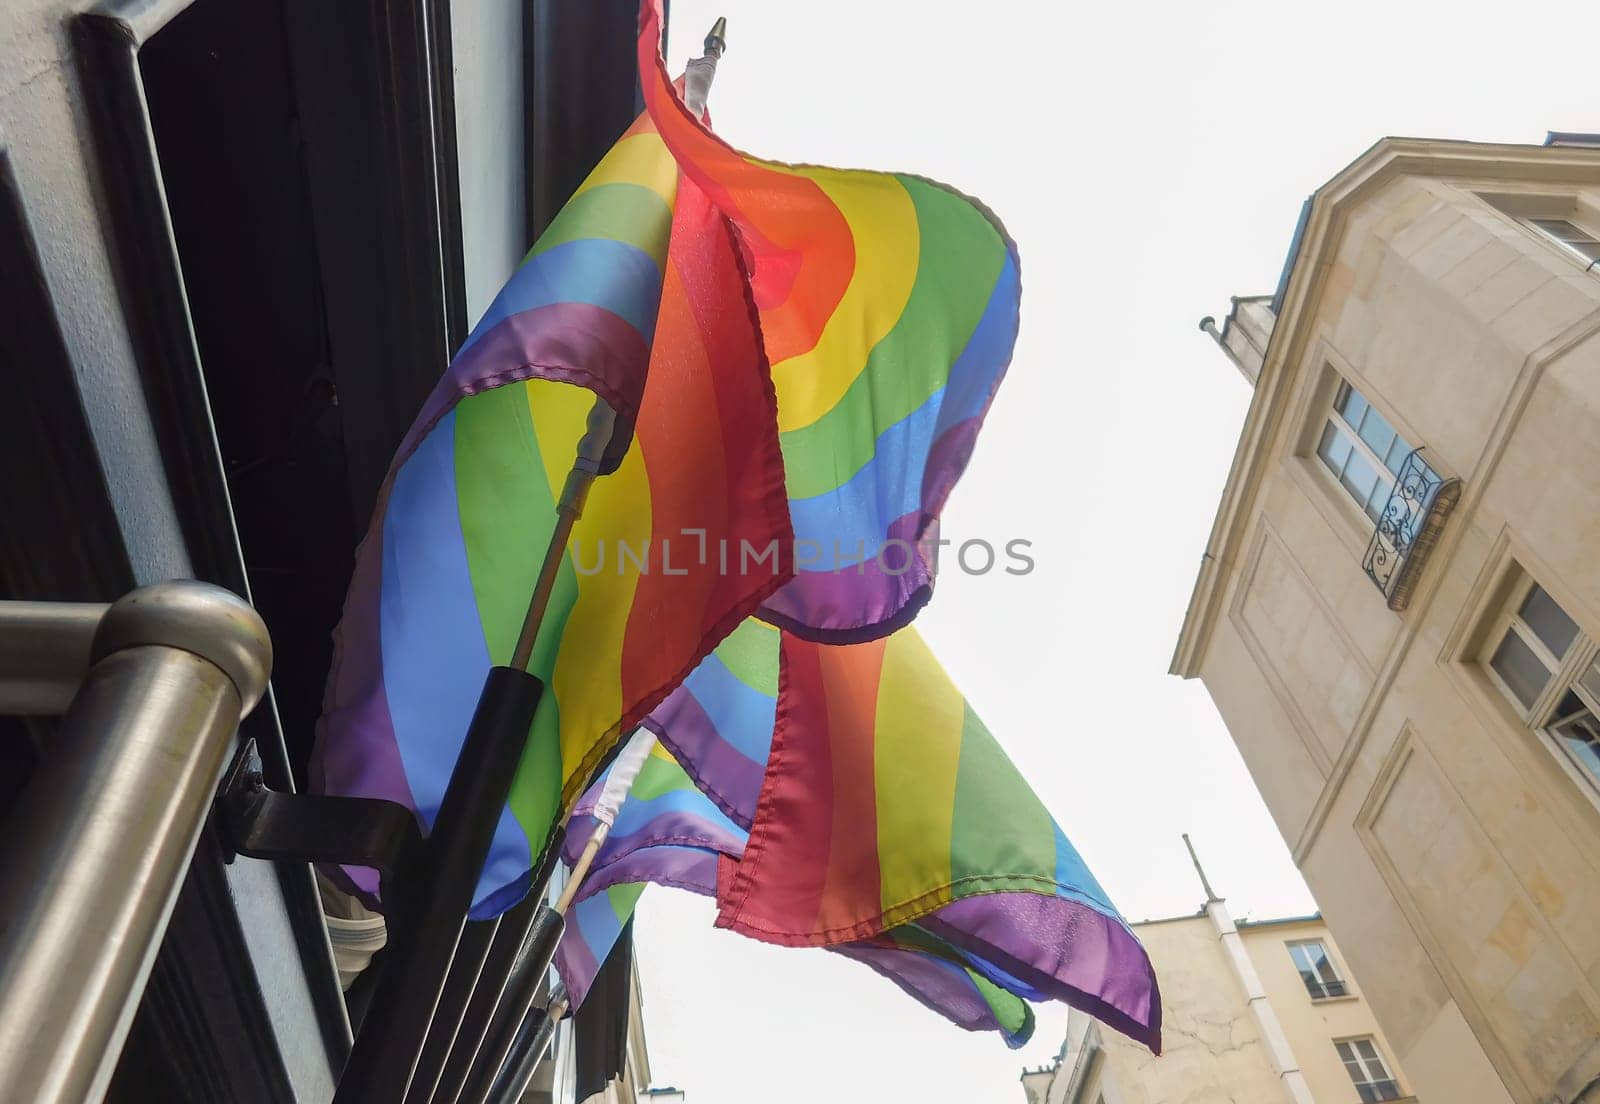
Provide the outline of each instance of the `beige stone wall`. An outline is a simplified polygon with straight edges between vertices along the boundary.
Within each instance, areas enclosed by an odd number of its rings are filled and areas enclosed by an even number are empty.
[[[1224,1104],[1245,1100],[1276,1104],[1286,1099],[1239,983],[1223,953],[1211,918],[1203,915],[1135,926],[1162,982],[1164,1054],[1159,1058],[1113,1032],[1101,1031],[1105,1059],[1079,1100],[1094,1104],[1097,1092],[1104,1094],[1108,1104]]]
[[[1162,981],[1164,1054],[1160,1057],[1074,1011],[1061,1065],[1053,1072],[1024,1076],[1029,1104],[1287,1104],[1294,1099],[1263,1037],[1263,1029],[1237,969],[1230,962],[1212,915],[1200,915],[1134,925]],[[1314,1104],[1350,1104],[1355,1092],[1334,1048],[1335,1039],[1372,1036],[1405,1091],[1411,1083],[1354,983],[1351,997],[1313,1003],[1285,947],[1289,941],[1317,938],[1326,943],[1348,982],[1351,974],[1326,926],[1314,920],[1248,925],[1238,930],[1245,954],[1258,979],[1265,1004],[1289,1044],[1282,1068],[1301,1072]]]
[[[1349,1101],[1353,1095],[1352,1083],[1334,1047],[1336,1040],[1366,1036],[1375,1037],[1377,1047],[1405,1093],[1412,1091],[1407,1075],[1371,1011],[1362,998],[1362,992],[1325,924],[1317,921],[1244,926],[1240,930],[1243,941],[1314,1098],[1334,1104]],[[1327,948],[1349,990],[1347,996],[1314,1001],[1309,994],[1286,947],[1290,942],[1319,939]]]
[[[1262,382],[1279,406],[1278,421],[1245,449],[1263,462],[1232,524],[1237,552],[1221,566],[1220,597],[1197,654],[1197,666],[1421,1100],[1433,1104],[1572,1101],[1600,1068],[1600,797],[1506,706],[1480,669],[1482,632],[1516,571],[1529,571],[1590,634],[1600,635],[1600,337],[1600,279],[1485,202],[1478,193],[1573,191],[1589,210],[1600,208],[1600,162],[1541,185],[1534,150],[1522,167],[1443,142],[1437,169],[1350,187],[1304,282],[1311,292],[1279,331]],[[1463,496],[1406,612],[1392,613],[1360,568],[1370,525],[1311,454],[1336,371],[1360,389],[1413,444],[1426,446],[1442,468],[1464,480]]]

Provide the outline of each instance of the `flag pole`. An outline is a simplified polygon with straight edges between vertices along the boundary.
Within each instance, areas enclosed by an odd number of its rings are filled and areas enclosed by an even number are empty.
[[[562,1013],[553,1003],[544,1011],[533,1006],[565,929],[566,915],[616,819],[619,810],[656,741],[654,734],[640,727],[613,764],[592,814],[595,826],[553,906],[541,906],[507,984],[472,1075],[458,1100],[462,1104],[480,1104],[485,1101],[516,1100],[497,1095],[507,1076],[526,1078],[537,1064],[549,1037],[541,1037],[536,1021],[542,1014],[550,1020],[551,1029]],[[540,1049],[530,1059],[529,1048],[536,1046]]]
[[[496,1034],[503,1037],[487,1050],[470,1087],[459,1099],[464,1102],[485,1101],[509,1104],[517,1100],[541,1062],[569,1000],[559,982],[545,1009],[532,1008],[533,992],[548,971],[565,926],[565,916],[606,839],[620,805],[656,739],[641,728],[613,768],[611,782],[621,784],[613,807],[605,814],[605,794],[597,805],[598,823],[575,863],[554,908],[540,908],[504,995],[511,998],[509,1006],[495,1009]],[[689,60],[684,85],[686,106],[697,119],[702,116],[719,61],[726,51],[726,17],[718,17],[703,41],[703,57]],[[640,740],[638,755],[631,756]]]
[[[491,1104],[513,1104],[520,1100],[550,1045],[557,1025],[568,1009],[568,996],[558,981],[546,1008],[532,1010],[519,1027],[506,1063],[501,1067],[485,1100]]]
[[[509,665],[492,667],[416,871],[401,884],[400,927],[391,926],[391,942],[383,975],[336,1092],[335,1104],[364,1104],[369,1101],[401,1101],[407,1094],[500,816],[543,690],[543,683],[528,671],[560,566],[613,432],[616,412],[597,395],[557,506],[557,518]],[[565,893],[557,908],[539,908],[512,973],[536,984],[545,976],[560,938],[571,893]],[[705,96],[725,45],[726,20],[719,18],[705,40],[705,57],[691,63],[685,91],[696,114],[703,113]],[[532,1003],[532,987],[525,982],[526,1002],[509,981],[500,1004],[511,996],[511,1007],[496,1009],[493,1033],[506,1012],[515,1016],[509,1022],[519,1029]],[[504,1058],[521,1059],[510,1050],[511,1039],[493,1064],[492,1078],[504,1067]],[[529,888],[530,895],[544,896],[548,880]],[[593,853],[580,867],[586,874]],[[575,866],[573,885],[582,879]],[[463,1099],[474,1099],[470,1086]]]
[[[589,490],[598,475],[605,450],[613,434],[615,413],[609,404],[597,397],[590,411],[585,435],[579,444],[577,458],[568,474],[557,508],[557,519],[510,662],[512,669],[527,671],[560,566],[567,550],[573,526],[582,514]]]
[[[336,1104],[401,1101],[406,1097],[475,895],[477,883],[510,791],[513,775],[528,738],[544,686],[528,669],[558,571],[611,437],[616,413],[597,395],[557,508],[557,516],[510,663],[490,670],[429,835],[413,870],[405,872],[388,907],[390,940],[382,973],[366,1020],[356,1038],[335,1096]],[[537,885],[529,891],[542,897],[546,887]]]

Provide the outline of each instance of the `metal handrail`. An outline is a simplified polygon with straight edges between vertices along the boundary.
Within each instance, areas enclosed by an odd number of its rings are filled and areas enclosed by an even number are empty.
[[[0,858],[0,1080],[7,1098],[53,1104],[99,1100],[107,1089],[211,804],[239,722],[261,700],[271,667],[271,644],[265,625],[250,606],[224,589],[193,581],[174,581],[136,590],[110,606],[0,602],[0,714],[64,714],[61,726],[12,813]]]

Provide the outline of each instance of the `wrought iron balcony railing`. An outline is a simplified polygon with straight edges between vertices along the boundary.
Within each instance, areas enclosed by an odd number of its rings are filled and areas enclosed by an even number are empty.
[[[1377,522],[1363,564],[1366,573],[1385,596],[1389,608],[1398,611],[1406,609],[1426,561],[1461,493],[1461,480],[1441,474],[1428,461],[1424,450],[1416,449],[1406,457],[1389,498]]]

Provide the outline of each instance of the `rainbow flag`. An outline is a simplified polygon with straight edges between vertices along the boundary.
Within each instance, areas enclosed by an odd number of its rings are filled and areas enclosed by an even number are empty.
[[[725,816],[747,831],[753,822],[760,789],[766,773],[777,708],[781,630],[752,617],[741,624],[643,722],[694,782]]]
[[[645,763],[569,913],[567,926],[555,962],[576,1008],[623,929],[646,882],[715,897],[719,862],[742,856],[747,834],[712,805],[659,746]],[[1022,1045],[1032,1033],[1033,1016],[1021,994],[1027,991],[997,968],[922,928],[907,924],[869,940],[828,948],[856,959],[892,981],[924,1005],[970,1031],[996,1031],[1013,1047]],[[604,783],[603,778],[578,803],[563,854],[569,864],[576,860],[594,829],[587,817]]]
[[[938,515],[970,456],[976,436],[1012,353],[1018,326],[1020,282],[1016,249],[996,219],[980,204],[945,186],[911,175],[778,164],[739,152],[718,138],[682,104],[662,63],[660,0],[643,0],[638,44],[639,72],[648,112],[680,166],[737,229],[772,373],[795,543],[796,578],[764,604],[763,617],[810,639],[844,643],[872,639],[907,623],[932,593]]]
[[[582,1005],[595,978],[621,935],[645,887],[644,881],[612,885],[604,890],[574,902],[569,908],[563,933],[557,948],[554,964],[569,997],[569,1007],[574,1011]]]
[[[749,621],[726,639],[645,722],[728,820],[750,830],[744,855],[723,860],[718,882],[719,924],[758,939],[790,946],[856,943],[913,924],[995,968],[992,979],[1031,999],[1061,999],[1159,1050],[1160,995],[1146,953],[1069,841],[912,628],[864,645],[819,645]]]
[[[487,671],[509,659],[556,518],[555,507],[596,394],[615,407],[620,429],[571,539],[530,668],[547,686],[479,884],[473,918],[491,917],[522,898],[552,830],[608,751],[789,574],[784,562],[718,564],[716,556],[694,556],[686,532],[736,547],[787,543],[790,533],[771,386],[735,248],[723,219],[694,182],[683,179],[648,119],[642,118],[619,140],[537,243],[464,344],[400,447],[360,550],[341,624],[313,761],[313,786],[318,792],[383,798],[409,806],[431,827]],[[370,870],[346,870],[352,887],[375,902],[377,880]]]

